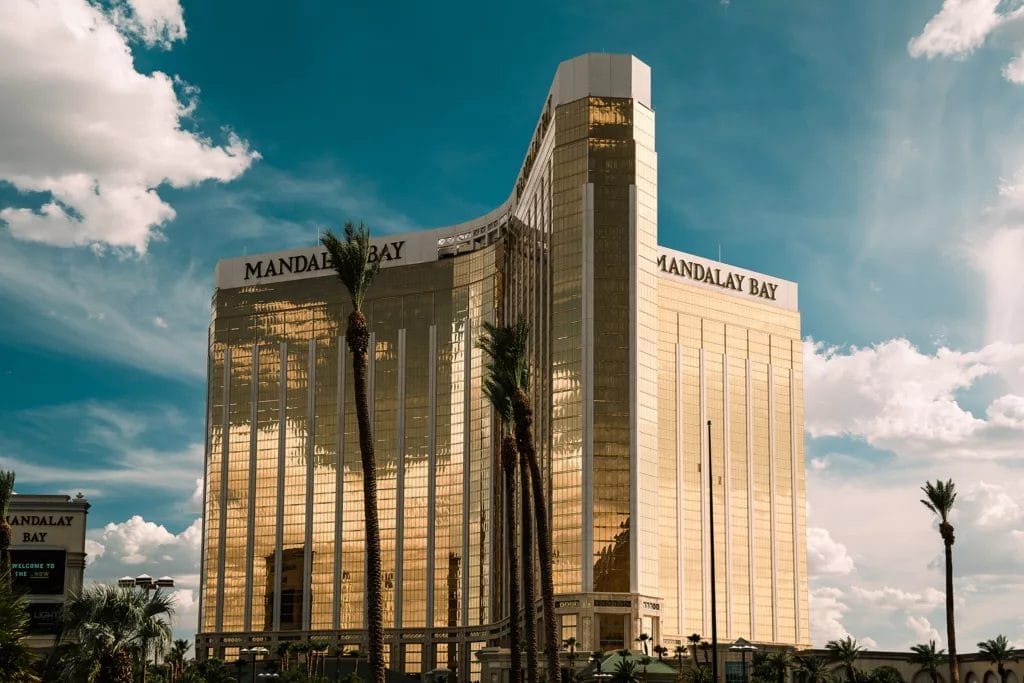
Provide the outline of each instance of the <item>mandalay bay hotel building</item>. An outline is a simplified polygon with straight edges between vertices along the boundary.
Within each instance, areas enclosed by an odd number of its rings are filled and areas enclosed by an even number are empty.
[[[481,218],[448,227],[399,235],[375,235],[375,253],[382,267],[365,304],[371,331],[369,387],[378,468],[387,659],[392,668],[412,673],[446,666],[458,668],[461,680],[478,679],[477,649],[507,644],[507,568],[497,421],[482,390],[486,362],[477,344],[484,322],[526,318],[531,325],[535,432],[549,496],[560,638],[576,637],[582,650],[627,648],[642,631],[669,647],[692,633],[711,634],[708,496],[714,497],[719,640],[808,645],[801,335],[795,283],[657,245],[657,161],[650,67],[630,55],[588,54],[560,64],[508,200]],[[349,354],[342,338],[350,301],[320,247],[223,260],[217,267],[210,340],[201,611],[197,653],[234,659],[240,648],[313,638],[356,649],[364,639],[364,542],[363,493]],[[706,472],[709,445],[715,477],[709,487]]]

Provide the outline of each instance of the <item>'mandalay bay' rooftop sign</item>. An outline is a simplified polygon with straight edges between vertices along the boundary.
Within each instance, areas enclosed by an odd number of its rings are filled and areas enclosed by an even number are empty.
[[[797,283],[768,277],[762,274],[680,252],[659,247],[656,262],[657,274],[662,277],[671,278],[679,278],[701,287],[720,291],[763,303],[774,305],[791,310],[797,310]]]

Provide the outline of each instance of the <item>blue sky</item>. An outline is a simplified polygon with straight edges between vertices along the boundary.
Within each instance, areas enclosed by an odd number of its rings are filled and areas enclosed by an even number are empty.
[[[219,258],[315,243],[318,228],[360,218],[382,233],[458,223],[497,206],[507,195],[558,62],[586,51],[632,52],[652,66],[658,141],[661,244],[798,281],[807,347],[807,444],[813,641],[847,635],[894,650],[931,638],[944,642],[938,537],[916,490],[927,479],[954,477],[961,492],[957,515],[961,642],[969,644],[1001,633],[1024,645],[1024,623],[1015,607],[1024,595],[1024,510],[1017,501],[1024,481],[1024,333],[1018,265],[1024,258],[1023,30],[1019,1],[961,0],[763,3],[746,0],[635,4],[618,2],[518,3],[498,8],[413,3],[359,8],[340,3],[203,2],[15,0],[0,11],[0,155],[0,440],[0,466],[17,468],[20,492],[83,491],[92,499],[90,576],[100,579],[144,571],[182,576],[182,635],[194,617],[206,336],[214,264]]]

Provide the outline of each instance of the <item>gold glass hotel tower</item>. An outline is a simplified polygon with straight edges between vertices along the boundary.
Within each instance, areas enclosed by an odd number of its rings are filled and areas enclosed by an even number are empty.
[[[499,208],[477,219],[441,229],[375,237],[375,255],[383,267],[365,302],[372,333],[369,388],[378,467],[387,658],[392,668],[414,673],[448,665],[475,679],[478,665],[472,652],[505,642],[507,621],[506,543],[496,421],[482,390],[486,362],[476,344],[485,321],[530,321],[535,429],[549,496],[560,638],[576,637],[582,650],[628,648],[641,631],[670,646],[691,633],[711,634],[708,496],[714,498],[719,639],[808,645],[801,341],[795,283],[658,246],[655,131],[648,66],[630,55],[588,54],[560,64],[510,196]],[[233,658],[242,647],[313,637],[356,649],[364,638],[364,541],[362,479],[348,350],[342,337],[350,302],[319,245],[224,261],[218,263],[210,335],[205,508],[199,654]],[[716,478],[709,487],[706,474],[709,446]]]

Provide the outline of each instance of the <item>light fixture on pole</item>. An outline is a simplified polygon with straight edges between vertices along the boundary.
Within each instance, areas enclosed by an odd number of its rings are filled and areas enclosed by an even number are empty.
[[[256,668],[257,657],[261,655],[266,656],[270,651],[265,647],[259,646],[255,646],[250,648],[240,648],[240,654],[243,655],[252,654],[253,657],[252,662],[252,681],[255,683],[257,677]]]
[[[744,638],[738,638],[735,642],[729,649],[732,651],[738,651],[741,653],[742,667],[743,683],[747,683],[747,671],[746,656],[748,652],[752,653],[757,651],[759,649]]]
[[[134,578],[125,576],[118,579],[118,586],[122,588],[141,588],[146,594],[148,599],[149,592],[163,588],[173,588],[175,584],[174,579],[168,576],[164,576],[155,580],[150,576],[146,574],[142,574]],[[146,671],[146,650],[148,646],[148,641],[143,643],[142,662],[142,681],[145,683]],[[157,667],[157,652],[155,649],[154,654],[154,667]]]

